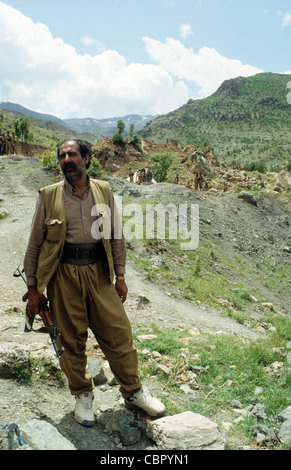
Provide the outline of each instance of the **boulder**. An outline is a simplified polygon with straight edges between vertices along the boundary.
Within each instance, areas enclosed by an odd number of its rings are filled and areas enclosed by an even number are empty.
[[[77,450],[74,445],[58,432],[58,431],[53,425],[43,420],[33,419],[30,421],[20,426],[22,438],[25,444],[29,444],[30,448],[33,450]]]
[[[167,416],[150,422],[147,429],[147,436],[155,442],[158,450],[225,450],[225,441],[216,424],[203,416],[189,411],[172,416]]]
[[[257,202],[253,194],[249,192],[245,191],[241,191],[238,196],[238,198],[242,199],[247,202],[253,205],[257,206]]]
[[[108,379],[107,378],[103,369],[98,359],[94,359],[88,364],[88,368],[87,369],[92,378],[95,385],[102,385],[106,383]]]
[[[0,377],[8,379],[13,378],[16,370],[19,365],[29,368],[30,351],[30,347],[14,342],[8,342],[0,344]]]

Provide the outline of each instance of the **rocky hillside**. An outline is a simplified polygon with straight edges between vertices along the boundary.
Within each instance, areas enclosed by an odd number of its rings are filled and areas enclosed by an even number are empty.
[[[199,100],[191,100],[180,108],[157,118],[148,123],[139,133],[145,139],[157,142],[165,142],[170,139],[177,140],[180,145],[196,144],[202,147],[211,146],[224,162],[236,162],[240,165],[255,161],[264,161],[268,166],[275,165],[282,169],[291,156],[291,137],[290,133],[291,119],[291,106],[287,101],[288,90],[287,85],[291,79],[291,75],[270,74],[266,73],[247,78],[238,78],[225,81],[213,95],[207,98]]]

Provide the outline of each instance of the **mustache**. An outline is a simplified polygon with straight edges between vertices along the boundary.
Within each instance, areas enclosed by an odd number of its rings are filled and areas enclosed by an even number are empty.
[[[69,163],[65,163],[62,168],[63,171],[66,171],[68,169],[75,169],[77,168],[75,164],[72,162],[67,162]]]

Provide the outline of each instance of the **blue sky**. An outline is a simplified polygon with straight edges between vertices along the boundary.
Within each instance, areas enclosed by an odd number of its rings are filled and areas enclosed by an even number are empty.
[[[251,75],[262,72],[286,73],[291,71],[291,0],[99,0],[7,0],[0,3],[0,47],[2,70],[0,77],[0,101],[13,101],[37,111],[54,114],[60,117],[92,117],[101,118],[126,115],[130,113],[147,114],[161,114],[174,110],[192,98],[203,98],[213,93],[225,79]]]

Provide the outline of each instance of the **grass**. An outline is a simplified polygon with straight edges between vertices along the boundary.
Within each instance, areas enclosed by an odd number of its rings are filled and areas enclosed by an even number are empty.
[[[235,414],[231,406],[233,400],[240,400],[243,410],[256,403],[263,404],[267,418],[263,424],[269,427],[280,427],[280,423],[276,420],[276,416],[284,409],[290,406],[290,391],[291,379],[287,361],[287,343],[291,336],[291,320],[285,316],[275,315],[264,319],[273,325],[275,329],[263,339],[250,341],[235,336],[200,334],[192,335],[190,330],[184,330],[168,329],[160,330],[155,326],[145,328],[134,333],[135,343],[138,350],[141,371],[143,379],[156,378],[167,395],[161,393],[161,398],[167,407],[169,414],[175,414],[187,411],[192,411],[214,419],[221,415],[228,415],[232,421],[239,416],[245,416],[240,414]],[[257,424],[257,418],[250,416],[246,416],[238,423],[233,422],[232,431],[255,444],[254,438],[250,432],[250,426]],[[277,374],[270,374],[267,369],[275,362],[283,363],[283,369]],[[157,335],[155,339],[136,342],[137,336],[144,332]],[[185,395],[180,388],[181,384],[190,379],[191,395]],[[167,375],[159,375],[156,370],[159,364],[167,365],[171,372]],[[197,372],[196,380],[191,382],[191,366],[199,366],[203,368],[201,373]],[[162,354],[158,363],[153,359],[153,351]],[[279,347],[286,351],[282,358]],[[260,387],[261,393],[257,394],[257,387]]]
[[[32,380],[36,377],[42,382],[54,384],[60,387],[64,386],[64,376],[62,371],[58,369],[56,370],[51,364],[44,360],[32,358],[30,358],[28,363],[16,363],[13,372],[13,376],[14,380],[23,385],[32,385]]]

